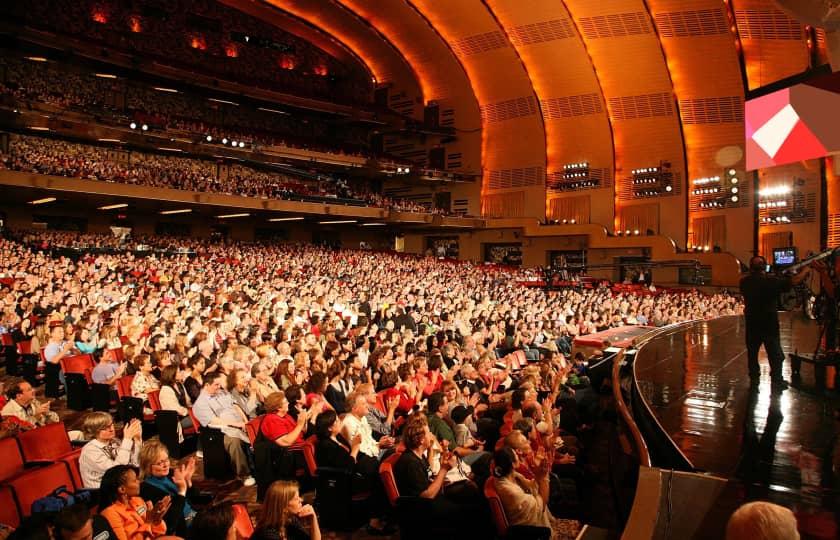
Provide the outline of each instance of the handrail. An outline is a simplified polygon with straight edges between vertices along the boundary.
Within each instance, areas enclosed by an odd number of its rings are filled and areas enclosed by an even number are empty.
[[[646,467],[651,467],[651,461],[648,447],[625,402],[621,391],[620,380],[620,370],[625,354],[625,350],[621,350],[616,356],[613,361],[612,378],[612,389],[616,405],[623,420],[630,430],[639,454],[640,465]]]

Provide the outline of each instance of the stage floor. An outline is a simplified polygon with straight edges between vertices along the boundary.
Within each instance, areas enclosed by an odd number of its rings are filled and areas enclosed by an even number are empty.
[[[641,349],[636,360],[636,374],[642,394],[662,426],[696,468],[730,480],[724,499],[719,504],[734,509],[741,503],[752,500],[769,500],[791,508],[797,516],[803,538],[837,538],[840,519],[840,445],[834,411],[838,403],[835,392],[815,391],[813,366],[803,364],[801,381],[784,392],[771,394],[769,372],[764,349],[760,352],[761,381],[757,388],[750,390],[744,339],[743,317],[727,317],[683,327],[658,337]],[[813,352],[819,330],[815,322],[807,320],[798,313],[780,313],[782,344],[786,354],[798,349],[802,352]],[[790,362],[786,359],[784,366],[785,379],[790,381]]]

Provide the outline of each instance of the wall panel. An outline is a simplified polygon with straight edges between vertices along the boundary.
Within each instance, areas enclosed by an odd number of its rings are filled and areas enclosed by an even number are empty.
[[[616,217],[613,227],[619,227],[624,221],[621,216],[623,209],[636,205],[655,205],[659,207],[656,232],[670,237],[682,247],[686,238],[686,190],[684,186],[687,175],[682,135],[673,87],[653,21],[644,2],[640,0],[608,0],[597,2],[582,0],[565,0],[565,4],[575,21],[600,80],[612,125],[615,149]],[[632,170],[667,165],[674,178],[674,190],[652,197],[637,196],[632,181]]]
[[[535,94],[526,69],[498,23],[480,0],[452,0],[445,2],[430,0],[406,0],[431,24],[447,43],[466,70],[481,108],[483,124],[482,158],[483,172],[482,196],[490,197],[482,207],[496,213],[499,208],[496,202],[508,190],[490,189],[491,177],[506,175],[504,171],[541,169],[533,183],[520,188],[515,188],[510,197],[518,200],[520,190],[524,199],[523,215],[542,219],[545,214],[545,178],[546,154],[545,133]]]
[[[744,173],[744,92],[735,34],[730,29],[730,14],[721,0],[648,0],[648,5],[661,41],[677,97],[686,149],[688,172],[687,195],[689,202],[688,244],[705,248],[705,244],[694,231],[695,220],[702,224],[719,216],[725,216],[725,235],[713,235],[722,250],[729,251],[746,262],[752,251],[754,222],[749,189],[744,189],[747,179]],[[691,180],[715,176],[725,179],[718,200],[724,199],[726,206],[722,209],[699,207],[709,197],[692,195],[696,188]],[[727,182],[729,168],[735,168],[739,182],[736,186]],[[737,203],[731,201],[732,194],[738,197]],[[738,193],[730,193],[733,186]],[[703,233],[702,238],[711,238]]]
[[[588,162],[592,173],[598,172],[599,187],[594,189],[560,190],[548,188],[547,218],[554,219],[563,214],[551,211],[563,207],[555,200],[563,198],[578,200],[582,197],[587,198],[587,220],[611,228],[614,218],[614,197],[612,175],[614,168],[612,136],[606,106],[597,76],[572,19],[562,2],[543,0],[529,2],[526,10],[517,0],[487,0],[486,3],[502,26],[526,67],[538,99],[546,133],[546,179],[562,180],[564,164]],[[549,186],[558,184],[549,180]]]

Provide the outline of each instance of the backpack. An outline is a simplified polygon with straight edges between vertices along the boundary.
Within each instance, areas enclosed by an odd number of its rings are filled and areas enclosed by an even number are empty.
[[[78,503],[90,503],[91,499],[91,492],[88,490],[80,490],[74,493],[69,492],[66,486],[62,485],[56,489],[51,494],[33,501],[31,509],[33,514],[45,512],[52,513],[56,513],[67,507],[71,506]]]

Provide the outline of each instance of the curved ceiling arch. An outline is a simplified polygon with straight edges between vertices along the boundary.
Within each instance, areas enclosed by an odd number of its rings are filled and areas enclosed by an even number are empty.
[[[391,84],[394,91],[404,94],[413,103],[422,102],[423,98],[420,84],[411,68],[401,54],[355,16],[337,4],[315,0],[263,0],[268,3],[300,19],[330,35],[334,36],[363,60],[373,73],[377,83],[384,84]]]
[[[480,0],[454,0],[446,2],[431,0],[405,0],[427,20],[447,43],[466,70],[481,109],[483,131],[482,144],[482,214],[489,217],[536,217],[545,215],[545,131],[537,100],[529,77],[522,63],[494,17]]]
[[[396,47],[417,74],[426,102],[435,102],[439,105],[441,125],[454,127],[456,131],[456,140],[445,145],[447,156],[460,156],[447,160],[447,167],[470,172],[479,172],[481,167],[481,118],[479,104],[467,73],[448,45],[420,14],[404,2],[382,2],[378,0],[335,0],[351,10],[373,27]]]
[[[528,72],[539,101],[546,132],[548,219],[582,219],[611,227],[613,219],[614,195],[612,184],[614,165],[612,132],[600,83],[591,60],[570,16],[563,3],[550,0],[537,0],[530,2],[526,10],[518,0],[483,0],[505,30],[509,40],[518,53]],[[563,181],[564,164],[589,162],[591,178],[599,180],[600,189],[560,190],[558,184]],[[589,198],[590,213],[571,211],[574,205],[558,204],[553,198]]]

